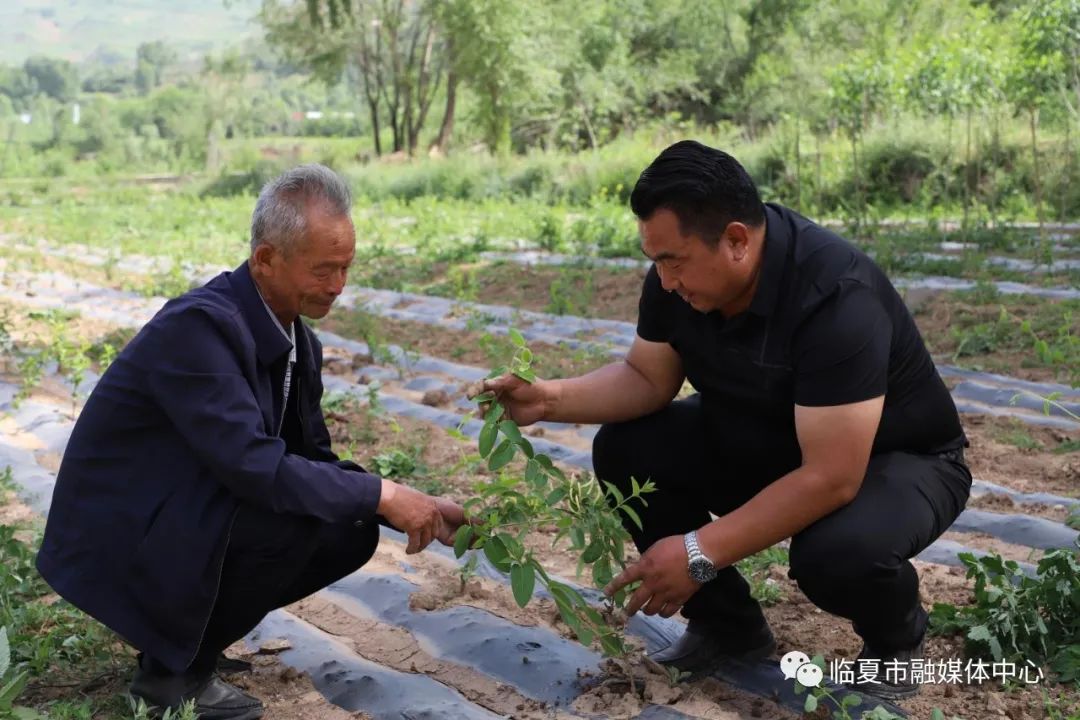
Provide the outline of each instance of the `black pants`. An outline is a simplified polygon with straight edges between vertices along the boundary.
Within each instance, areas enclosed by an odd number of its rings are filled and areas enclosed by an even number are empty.
[[[218,595],[198,652],[188,671],[200,675],[211,672],[221,651],[250,632],[271,611],[297,601],[356,571],[372,557],[379,540],[379,524],[373,520],[357,527],[351,523],[330,524],[308,517],[278,514],[243,503],[234,520],[224,561]],[[154,662],[152,667],[163,668],[159,663]]]
[[[872,456],[863,485],[853,501],[797,533],[790,542],[790,576],[813,603],[827,612],[852,620],[856,631],[870,646],[885,651],[912,647],[925,631],[926,615],[920,603],[918,575],[909,560],[940,536],[963,510],[971,487],[971,474],[961,458],[894,452]],[[791,467],[777,467],[776,457],[748,458],[737,454],[739,428],[723,429],[723,437],[705,416],[697,396],[675,402],[660,412],[633,421],[602,426],[594,441],[593,460],[596,475],[630,494],[630,478],[653,480],[658,491],[646,496],[648,507],[639,509],[643,531],[623,518],[625,526],[641,552],[662,538],[695,530],[710,522],[710,512],[718,516],[731,512],[799,463],[786,461]],[[715,580],[704,585],[686,604],[681,613],[688,619],[707,626],[735,641],[765,624],[764,616],[746,581],[733,566],[723,569]],[[759,437],[746,445],[761,446]]]

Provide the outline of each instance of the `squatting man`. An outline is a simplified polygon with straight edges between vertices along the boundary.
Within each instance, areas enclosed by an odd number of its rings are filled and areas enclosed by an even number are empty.
[[[918,688],[905,677],[890,677],[883,671],[889,661],[903,664],[921,656],[928,616],[919,599],[919,578],[909,560],[939,537],[965,508],[972,479],[962,453],[967,442],[954,404],[901,297],[875,263],[850,243],[783,206],[763,203],[750,176],[730,154],[688,140],[666,148],[640,176],[629,201],[639,224],[642,252],[654,263],[644,279],[635,338],[625,359],[579,377],[526,383],[510,375],[486,383],[519,426],[546,421],[603,424],[593,442],[594,473],[629,495],[632,479],[654,481],[657,490],[640,511],[642,529],[623,519],[642,556],[608,585],[609,594],[639,580],[626,609],[669,617],[680,611],[689,621],[684,635],[653,658],[685,671],[702,671],[724,658],[757,659],[772,655],[777,646],[761,609],[733,563],[791,537],[789,574],[815,606],[851,621],[864,642],[859,659],[878,659],[880,684],[861,684],[858,689],[890,700],[912,695]],[[676,400],[686,379],[698,392]]]
[[[158,714],[192,700],[202,720],[253,720],[263,715],[262,702],[223,680],[218,673],[241,670],[221,652],[252,630],[269,611],[301,599],[363,566],[377,549],[380,522],[408,533],[408,552],[418,552],[436,539],[449,545],[464,519],[460,506],[375,476],[333,454],[322,410],[322,345],[300,317],[323,318],[342,291],[356,249],[349,189],[335,173],[318,165],[297,167],[265,186],[252,213],[250,258],[239,267],[170,302],[129,343],[103,375],[78,418],[61,463],[37,567],[59,594],[110,628],[141,652],[130,692]]]

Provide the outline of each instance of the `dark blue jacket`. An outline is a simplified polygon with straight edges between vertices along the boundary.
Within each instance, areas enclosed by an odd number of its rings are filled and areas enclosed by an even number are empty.
[[[215,600],[232,518],[242,500],[282,513],[312,516],[331,522],[373,519],[380,497],[380,479],[334,456],[320,405],[322,348],[313,333],[298,318],[293,327],[298,351],[290,393],[296,393],[299,431],[291,453],[276,432],[283,412],[281,390],[290,344],[264,306],[246,264],[166,304],[115,359],[89,397],[77,421],[61,463],[37,565],[41,574],[60,595],[109,627],[133,645],[179,671],[194,658]]]

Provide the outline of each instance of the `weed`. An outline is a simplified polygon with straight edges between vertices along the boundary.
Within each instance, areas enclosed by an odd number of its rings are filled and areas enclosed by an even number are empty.
[[[974,605],[959,608],[948,604],[936,603],[931,615],[931,627],[939,634],[964,634],[968,657],[990,657],[996,662],[1032,662],[1052,669],[1060,683],[1080,682],[1080,562],[1070,550],[1056,550],[1046,554],[1038,563],[1035,579],[1025,575],[1016,562],[992,554],[978,559],[968,553],[958,555],[968,569],[966,577],[975,579]]]
[[[168,709],[160,716],[160,720],[198,720],[199,716],[196,712],[195,700],[188,700],[183,703],[178,711]],[[149,709],[142,699],[136,700],[129,698],[133,720],[149,720],[155,716],[150,713]]]
[[[1069,527],[1080,531],[1080,505],[1074,505],[1071,509],[1064,523]]]
[[[26,707],[15,705],[15,701],[22,692],[26,685],[29,678],[28,672],[18,670],[11,664],[11,654],[8,636],[6,627],[0,627],[0,717],[9,717],[18,720],[31,720],[41,717],[36,711]]]
[[[567,268],[561,268],[558,275],[549,286],[549,302],[546,308],[547,312],[558,315],[574,315],[579,316],[588,315],[592,306],[595,292],[593,274],[589,269]]]
[[[426,474],[427,470],[422,464],[419,456],[422,448],[414,447],[407,451],[397,448],[377,455],[372,458],[373,469],[382,477],[412,478]]]
[[[460,588],[459,592],[463,594],[470,579],[475,576],[479,557],[478,553],[474,552],[469,554],[468,559],[460,565],[458,572],[460,583]]]
[[[783,597],[783,591],[769,575],[769,569],[775,565],[787,566],[789,562],[787,549],[776,545],[737,562],[736,567],[750,585],[752,596],[765,606],[773,605]]]

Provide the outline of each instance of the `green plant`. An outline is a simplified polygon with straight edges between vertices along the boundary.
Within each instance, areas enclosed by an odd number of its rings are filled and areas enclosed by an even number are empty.
[[[587,268],[582,269],[574,268],[561,268],[557,277],[549,285],[549,301],[545,311],[557,315],[588,315],[593,302],[594,292],[594,282],[593,273]]]
[[[968,657],[991,658],[996,662],[1026,663],[1030,661],[1040,667],[1049,666],[1061,683],[1080,683],[1080,562],[1072,551],[1056,550],[1046,554],[1038,563],[1035,578],[1026,576],[1017,563],[992,554],[977,559],[967,552],[958,556],[967,568],[967,577],[975,579],[974,604],[959,608],[948,604],[936,603],[931,614],[931,628],[939,634],[963,634]]]
[[[158,716],[151,713],[144,700],[140,699],[136,700],[129,695],[129,702],[133,718],[133,720],[151,720],[151,718],[159,718],[159,720],[198,720],[199,716],[196,712],[196,705],[194,700],[185,701],[178,710],[166,709],[164,713]]]
[[[1071,509],[1065,521],[1065,524],[1073,529],[1080,530],[1080,505],[1074,505]]]
[[[458,573],[460,581],[460,593],[464,593],[466,587],[470,579],[475,576],[479,557],[476,552],[470,554],[469,558],[459,567]]]
[[[806,694],[803,709],[806,714],[814,714],[815,718],[830,717],[834,720],[904,720],[904,716],[893,713],[881,705],[863,711],[856,716],[851,714],[863,704],[863,698],[853,693],[847,693],[841,699],[825,684],[809,688],[796,681],[794,685],[794,691],[796,695]],[[817,654],[810,662],[819,667],[824,675],[826,670],[823,656]],[[933,708],[928,720],[945,720],[945,714],[938,708]],[[826,702],[832,706],[827,708]],[[960,720],[955,717],[951,720]]]
[[[597,640],[606,655],[622,658],[628,651],[620,631],[612,626],[609,619],[616,606],[621,606],[631,589],[620,590],[609,602],[606,615],[590,604],[578,590],[549,576],[534,551],[526,547],[526,538],[541,526],[555,526],[558,530],[553,546],[566,538],[579,559],[579,572],[588,564],[596,586],[603,587],[612,580],[616,568],[625,567],[625,546],[628,536],[620,520],[620,512],[640,527],[640,519],[630,502],[645,503],[643,495],[655,489],[650,481],[640,485],[635,479],[630,497],[626,497],[610,483],[604,489],[590,478],[565,475],[545,454],[537,453],[513,421],[504,417],[504,409],[491,392],[481,392],[474,397],[484,410],[483,425],[478,438],[478,453],[496,477],[477,486],[477,496],[464,505],[473,523],[462,526],[455,539],[455,553],[459,558],[471,547],[481,548],[487,558],[497,569],[509,575],[515,601],[524,608],[532,598],[537,581],[548,589],[562,618],[581,643],[588,645]],[[515,350],[507,367],[494,368],[489,378],[509,372],[529,383],[537,379],[531,367],[533,355],[519,332],[512,328],[508,334]],[[523,470],[514,469],[510,464],[517,457],[525,460]]]
[[[737,562],[736,566],[745,579],[750,583],[752,596],[765,606],[773,605],[781,599],[783,595],[782,589],[769,577],[769,569],[774,565],[788,565],[788,549],[779,546],[769,548]]]
[[[12,718],[16,720],[31,720],[42,716],[36,711],[26,707],[14,705],[15,701],[26,686],[29,676],[26,671],[19,671],[11,664],[11,654],[6,627],[0,627],[0,718]]]
[[[399,448],[395,448],[389,451],[373,456],[372,461],[375,472],[382,477],[413,477],[425,473],[426,469],[420,461],[418,448],[414,448],[407,452]]]

